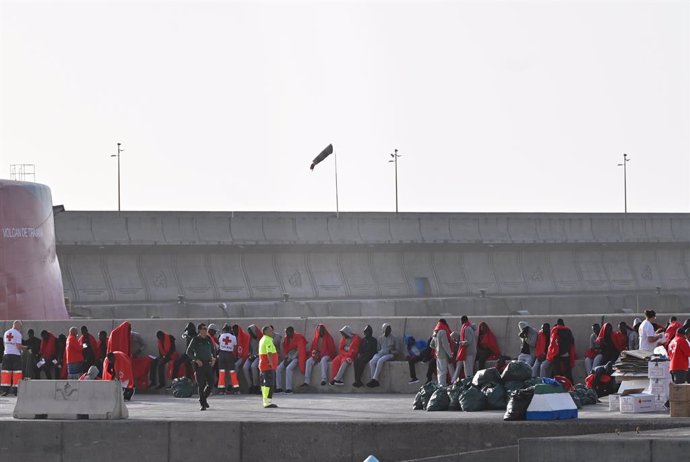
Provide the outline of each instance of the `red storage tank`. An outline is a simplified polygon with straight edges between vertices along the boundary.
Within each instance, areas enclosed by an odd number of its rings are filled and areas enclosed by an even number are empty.
[[[15,319],[42,320],[67,319],[61,274],[56,254],[54,224],[51,193],[47,186],[35,183],[0,180],[0,319],[10,320]]]

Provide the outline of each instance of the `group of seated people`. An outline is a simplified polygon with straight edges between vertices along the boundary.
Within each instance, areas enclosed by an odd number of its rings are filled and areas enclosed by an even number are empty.
[[[316,325],[310,343],[304,335],[289,325],[282,334],[273,333],[273,341],[278,352],[279,364],[276,371],[275,386],[277,392],[293,393],[294,371],[297,367],[304,378],[299,388],[307,388],[311,385],[314,366],[318,366],[319,374],[316,382],[323,386],[342,386],[348,365],[354,364],[354,387],[378,387],[386,362],[404,356],[409,366],[410,384],[418,383],[416,363],[426,364],[426,382],[432,381],[435,375],[440,385],[456,382],[485,368],[488,361],[506,362],[512,358],[502,354],[496,336],[486,322],[472,323],[467,316],[462,316],[458,330],[453,330],[445,319],[439,319],[428,340],[405,336],[401,346],[389,323],[383,323],[379,336],[374,336],[373,328],[367,324],[360,335],[347,324],[339,330],[338,345],[324,324]],[[96,339],[85,326],[70,329],[67,336],[42,330],[38,338],[30,328],[25,339],[21,338],[21,321],[7,332],[3,344],[8,349],[8,337],[16,338],[10,348],[21,348],[16,345],[17,333],[26,352],[23,372],[29,378],[66,379],[116,377],[128,382],[127,389],[165,388],[170,380],[181,377],[194,378],[194,356],[189,350],[191,341],[200,334],[192,321],[188,323],[181,335],[185,343],[180,346],[172,334],[160,330],[156,333],[157,355],[144,355],[144,340],[125,322],[110,333],[101,330]],[[239,393],[240,374],[252,395],[260,393],[259,370],[259,342],[262,336],[262,330],[253,323],[244,329],[238,324],[225,323],[220,330],[215,324],[204,325],[204,335],[211,339],[213,362],[213,385],[221,393]],[[616,331],[610,323],[593,324],[588,347],[584,354],[586,374],[616,361],[621,351],[628,349],[651,349],[658,344],[669,347],[679,329],[690,332],[690,319],[683,325],[673,316],[665,327],[657,324],[654,311],[648,309],[645,321],[635,320],[632,327],[621,321]],[[546,322],[537,330],[524,321],[518,322],[519,353],[516,359],[531,365],[533,377],[564,376],[571,380],[576,354],[573,333],[559,318],[553,328]],[[6,392],[16,388],[18,366],[11,364],[16,358],[9,358],[8,367],[3,360],[2,385]],[[371,378],[365,382],[364,375],[368,364]],[[120,371],[110,370],[115,364]]]

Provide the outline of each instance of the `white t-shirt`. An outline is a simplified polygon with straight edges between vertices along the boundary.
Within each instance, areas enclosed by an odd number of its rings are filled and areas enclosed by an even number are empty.
[[[655,335],[655,331],[652,323],[645,319],[639,326],[639,349],[651,352],[654,350],[659,343],[659,340],[648,341],[648,338]]]
[[[21,355],[20,349],[16,346],[22,344],[22,335],[17,329],[11,328],[4,333],[3,341],[4,341],[5,354]]]
[[[219,338],[219,346],[221,351],[231,352],[234,351],[237,342],[236,338],[233,334],[229,333],[222,333]]]

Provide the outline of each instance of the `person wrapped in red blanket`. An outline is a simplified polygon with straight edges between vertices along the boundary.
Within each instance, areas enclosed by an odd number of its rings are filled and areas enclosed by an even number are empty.
[[[552,375],[563,375],[573,382],[572,371],[576,357],[574,338],[570,329],[564,325],[564,321],[559,318],[556,324],[551,331],[551,338],[546,359],[550,362]]]

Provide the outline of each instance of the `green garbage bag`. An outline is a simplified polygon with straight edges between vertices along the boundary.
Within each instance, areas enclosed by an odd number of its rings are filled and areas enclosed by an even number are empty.
[[[534,391],[532,387],[520,390],[511,393],[506,412],[504,415],[504,421],[513,421],[526,420],[526,414],[529,406],[534,395]]]
[[[598,397],[595,391],[588,388],[582,384],[576,384],[573,389],[573,391],[579,398],[582,405],[587,405],[596,404],[598,401]]]
[[[509,381],[524,381],[530,379],[532,376],[532,368],[527,364],[521,361],[510,361],[504,370],[501,376],[504,382]]]
[[[415,397],[413,404],[413,410],[421,410],[425,409],[427,405],[429,400],[434,392],[439,388],[438,384],[434,382],[429,382],[421,387]]]
[[[186,377],[174,379],[172,383],[172,393],[174,397],[181,398],[189,398],[194,394],[195,388],[192,380]]]
[[[482,389],[482,393],[487,397],[487,408],[491,410],[505,410],[507,403],[507,398],[505,388],[499,383],[485,385]]]
[[[559,384],[554,385],[550,384],[543,383],[541,384],[534,385],[534,394],[536,395],[545,394],[564,393],[565,391],[563,387]]]
[[[501,382],[501,376],[496,368],[488,368],[476,372],[472,380],[472,385],[480,388],[485,385],[491,383],[497,383]]]
[[[447,387],[440,387],[433,393],[428,402],[426,409],[428,411],[447,411],[450,403],[450,399],[447,391]]]
[[[462,408],[459,402],[459,398],[462,392],[466,388],[461,382],[448,387],[447,391],[449,398],[449,405],[448,410],[453,411],[461,411]]]
[[[463,411],[471,412],[484,411],[487,407],[487,398],[481,390],[474,386],[470,386],[462,392],[459,398],[459,401]]]
[[[571,391],[569,392],[572,398],[578,409],[582,409],[583,406],[581,401],[580,398],[575,391]]]

